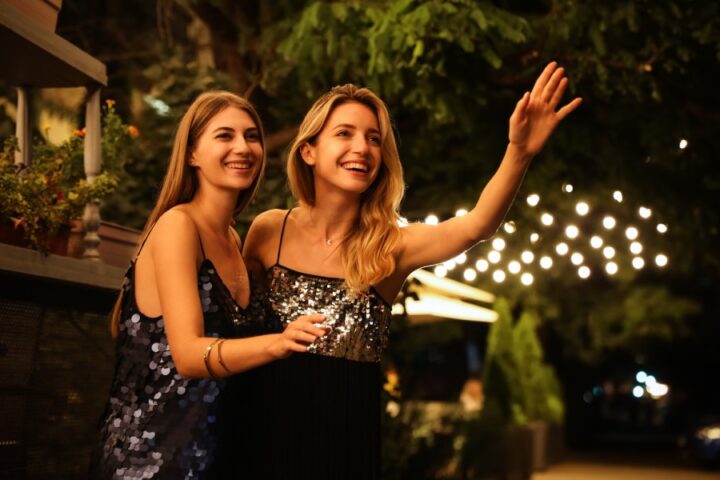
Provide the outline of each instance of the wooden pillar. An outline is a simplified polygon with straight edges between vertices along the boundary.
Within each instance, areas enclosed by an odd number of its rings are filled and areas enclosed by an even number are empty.
[[[19,151],[15,151],[15,165],[24,165],[28,168],[31,164],[31,143],[32,133],[30,129],[30,87],[17,87],[17,106],[16,129],[16,136],[18,140],[18,145]]]
[[[101,116],[100,95],[101,89],[97,87],[88,87],[88,96],[86,106],[86,114],[85,121],[86,131],[84,139],[84,167],[87,180],[91,184],[100,173],[102,165],[101,148]],[[83,219],[86,233],[84,239],[84,258],[95,261],[100,261],[99,247],[100,239],[98,233],[100,222],[100,205],[96,202],[89,202],[85,207]]]

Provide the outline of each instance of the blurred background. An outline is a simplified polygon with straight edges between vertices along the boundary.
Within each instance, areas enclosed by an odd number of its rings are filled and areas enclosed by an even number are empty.
[[[401,211],[403,221],[433,223],[466,213],[498,166],[507,143],[508,120],[515,104],[550,60],[559,61],[570,80],[566,101],[581,95],[584,104],[563,123],[531,167],[515,203],[495,238],[446,263],[415,272],[397,300],[391,342],[385,360],[384,478],[392,479],[720,478],[720,253],[718,196],[720,192],[720,7],[717,2],[674,0],[612,2],[561,0],[534,1],[408,0],[370,2],[183,0],[3,0],[0,4],[0,136],[3,140],[0,180],[0,478],[84,478],[96,423],[107,394],[114,358],[107,319],[119,281],[159,189],[178,119],[197,94],[212,89],[227,89],[250,98],[263,118],[269,162],[261,193],[236,224],[242,234],[259,211],[293,205],[284,176],[284,151],[313,100],[336,84],[353,83],[370,87],[388,103],[398,137],[407,188]]]

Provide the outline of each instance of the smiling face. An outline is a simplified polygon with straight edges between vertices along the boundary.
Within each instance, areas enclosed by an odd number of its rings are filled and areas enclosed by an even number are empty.
[[[362,194],[370,187],[377,176],[381,166],[382,158],[381,150],[382,140],[377,117],[371,108],[357,101],[349,101],[336,107],[328,117],[323,128],[312,143],[306,143],[301,149],[303,161],[313,169],[316,193],[324,188],[337,189],[358,194]]]
[[[190,156],[189,163],[195,167],[200,185],[206,182],[219,188],[237,190],[245,190],[251,186],[260,169],[263,156],[263,149],[260,132],[250,115],[244,110],[234,107],[227,107],[218,113],[208,122],[207,126],[201,134]]]

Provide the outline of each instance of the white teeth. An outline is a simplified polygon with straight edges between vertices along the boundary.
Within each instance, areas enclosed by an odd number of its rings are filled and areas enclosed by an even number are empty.
[[[368,166],[362,163],[356,162],[348,162],[344,164],[343,163],[342,167],[349,170],[359,170],[363,172],[367,172],[368,170]]]
[[[250,168],[251,164],[248,162],[230,162],[226,164],[227,167],[235,169],[246,169]]]

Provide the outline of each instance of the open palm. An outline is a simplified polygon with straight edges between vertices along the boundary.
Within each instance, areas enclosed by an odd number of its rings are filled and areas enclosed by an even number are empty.
[[[556,111],[568,83],[563,68],[558,68],[557,62],[551,62],[546,67],[537,80],[531,92],[526,92],[517,104],[509,123],[509,139],[510,143],[524,150],[530,155],[536,155],[542,148],[560,121],[577,108],[582,102],[582,98],[576,98],[566,105]]]

